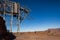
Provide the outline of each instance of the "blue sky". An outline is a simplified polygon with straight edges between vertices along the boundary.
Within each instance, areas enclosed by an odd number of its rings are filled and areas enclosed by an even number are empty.
[[[20,32],[24,32],[35,31],[41,31],[51,28],[60,28],[60,0],[15,0],[13,1],[19,2],[21,6],[24,6],[30,9],[30,11],[29,16],[19,25],[21,25],[20,28]],[[17,18],[14,18],[13,22],[14,24],[13,25],[13,29],[12,27],[14,33],[16,30],[17,32],[16,28],[17,30],[17,26],[15,24],[17,20],[14,20]],[[9,20],[7,20],[7,29],[11,28],[10,27],[9,23],[8,25]],[[6,16],[6,19],[8,19],[10,18]],[[32,19],[29,19],[30,18]]]

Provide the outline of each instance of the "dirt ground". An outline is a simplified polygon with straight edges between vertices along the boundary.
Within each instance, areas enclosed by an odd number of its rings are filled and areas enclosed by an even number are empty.
[[[49,30],[37,32],[29,32],[17,33],[19,34],[15,33],[14,34],[16,35],[16,39],[14,40],[60,40],[60,29],[58,30],[53,29],[49,29]]]

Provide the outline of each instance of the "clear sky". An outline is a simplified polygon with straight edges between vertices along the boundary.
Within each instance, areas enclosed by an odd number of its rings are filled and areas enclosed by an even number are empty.
[[[41,31],[51,28],[60,28],[60,0],[13,0],[20,3],[22,7],[23,6],[24,6],[30,9],[30,13],[28,17],[22,22],[20,28],[20,32],[24,32],[33,31]],[[16,20],[15,19],[17,18],[14,18],[13,23],[13,31],[17,31],[16,28],[17,30],[17,26],[14,24],[16,24]],[[10,26],[8,21],[9,19],[10,18],[6,16],[6,19],[8,19],[7,22],[7,27],[9,30]],[[32,19],[29,19],[30,18]]]

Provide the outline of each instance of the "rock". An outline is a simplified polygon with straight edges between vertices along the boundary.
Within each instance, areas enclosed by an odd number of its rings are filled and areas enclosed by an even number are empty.
[[[3,17],[0,16],[0,40],[12,40],[16,38],[15,35],[11,34],[13,33],[8,32],[5,24],[5,19],[4,21]]]

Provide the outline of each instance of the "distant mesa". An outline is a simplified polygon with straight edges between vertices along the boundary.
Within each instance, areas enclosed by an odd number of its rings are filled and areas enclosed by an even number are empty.
[[[49,29],[45,31],[49,34],[47,35],[57,36],[55,35],[59,36],[60,34],[60,28],[56,28],[54,29]]]

